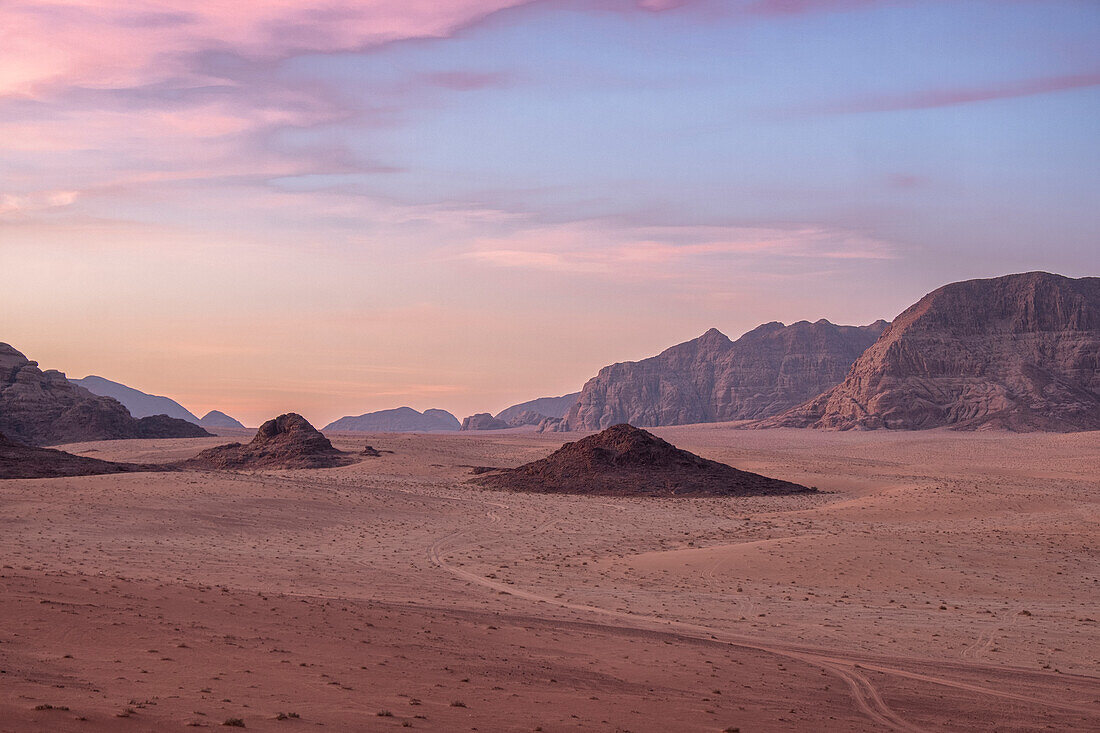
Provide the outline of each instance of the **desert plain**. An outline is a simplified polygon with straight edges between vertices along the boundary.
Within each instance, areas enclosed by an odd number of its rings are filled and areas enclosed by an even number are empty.
[[[467,483],[473,466],[514,466],[546,455],[574,436],[514,431],[437,434],[330,434],[336,447],[358,453],[366,442],[386,452],[340,468],[252,472],[183,471],[0,482],[0,731],[156,731],[238,724],[252,730],[617,731],[777,731],[788,730],[1011,731],[1100,729],[1100,433],[745,431],[729,423],[652,429],[677,446],[730,465],[819,488],[819,494],[758,498],[672,499],[545,495],[485,490]],[[177,461],[252,432],[222,431],[218,438],[106,441],[62,446],[77,455],[144,463]]]

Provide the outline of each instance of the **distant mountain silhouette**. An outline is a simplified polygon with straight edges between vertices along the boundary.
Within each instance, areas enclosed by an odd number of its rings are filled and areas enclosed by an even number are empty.
[[[835,429],[919,429],[949,426],[959,429],[1003,428],[1020,431],[1100,430],[1100,277],[1073,279],[1041,271],[948,284],[930,293],[898,316],[880,338],[856,361],[842,383],[802,405],[761,423],[760,427],[790,426]]]
[[[421,413],[409,407],[396,408],[368,413],[362,415],[343,417],[322,428],[326,431],[389,432],[418,432],[455,431],[460,430],[460,424],[457,418],[447,411],[438,409],[429,409]]]
[[[148,394],[123,384],[93,375],[80,379],[73,379],[69,381],[82,387],[97,395],[114,398],[127,408],[131,415],[136,418],[162,414],[187,421],[197,425],[201,423],[200,419],[177,402],[167,397]]]
[[[604,368],[586,384],[562,424],[549,421],[545,429],[594,430],[625,422],[639,427],[755,419],[775,415],[841,382],[853,362],[886,328],[885,320],[861,327],[835,325],[824,319],[813,323],[802,321],[787,326],[777,322],[764,324],[733,341],[714,328],[697,338],[670,348],[656,356],[637,362],[622,362]]]
[[[246,427],[242,423],[220,411],[216,410],[210,411],[199,420],[199,423],[205,427],[214,428],[242,428]]]
[[[536,413],[545,417],[556,418],[564,418],[571,407],[577,402],[581,392],[576,392],[558,397],[544,397],[511,406],[501,411],[495,415],[496,418],[505,422],[510,422],[525,412]]]

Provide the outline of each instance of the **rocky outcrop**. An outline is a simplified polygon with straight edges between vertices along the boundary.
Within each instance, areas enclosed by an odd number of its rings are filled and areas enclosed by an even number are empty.
[[[567,443],[548,457],[512,469],[482,470],[470,481],[486,487],[516,491],[624,496],[756,496],[812,492],[808,487],[739,470],[728,465],[706,459],[677,448],[646,431],[622,423],[575,442]]]
[[[1040,271],[996,278],[953,283],[932,292],[897,317],[879,339],[854,364],[843,382],[816,398],[777,417],[760,423],[761,427],[790,426],[844,430],[885,428],[910,430],[949,426],[958,429],[1000,428],[1018,431],[1067,431],[1100,429],[1100,277],[1072,279]]]
[[[220,411],[216,410],[211,410],[198,421],[202,426],[215,429],[220,428],[242,428],[246,427],[242,423]]]
[[[524,410],[517,413],[512,413],[509,419],[505,420],[506,424],[510,427],[538,426],[544,421],[550,419],[561,419],[559,418],[553,418],[537,412],[528,410]],[[502,420],[499,417],[495,420]]]
[[[15,442],[30,445],[42,445],[112,439],[158,437],[187,437],[210,436],[205,430],[184,421],[165,416],[155,419],[135,420],[122,404],[113,398],[98,396],[66,379],[63,373],[53,370],[40,371],[38,364],[7,344],[0,344],[0,430]]]
[[[0,433],[0,479],[47,478],[110,474],[127,472],[168,470],[164,467],[114,462],[74,455],[60,450],[28,446],[13,442]]]
[[[698,338],[670,348],[656,356],[637,362],[623,362],[606,367],[585,385],[565,420],[568,430],[594,430],[625,422],[639,427],[757,419],[777,414],[839,383],[857,357],[879,336],[887,324],[883,321],[860,327],[834,325],[825,319],[813,323],[802,321],[786,326],[777,322],[765,324],[733,341],[714,328]]]
[[[513,427],[506,422],[494,417],[489,413],[479,413],[464,418],[461,425],[461,431],[468,431],[495,430],[507,429]]]
[[[551,418],[549,417],[542,420],[537,427],[537,432],[541,433],[552,432],[568,432],[568,424],[564,418]]]
[[[154,415],[137,419],[135,423],[138,438],[184,438],[213,437],[210,433],[200,426],[181,419],[173,418],[166,415]]]
[[[350,458],[332,446],[331,442],[302,416],[294,413],[287,413],[263,424],[249,444],[233,443],[204,450],[195,457],[181,463],[185,468],[232,469],[318,468],[345,465],[351,462]]]
[[[148,394],[120,383],[97,376],[91,375],[81,379],[73,379],[69,381],[88,390],[96,395],[114,398],[124,406],[134,418],[139,418],[156,415],[165,415],[195,424],[200,424],[200,419],[177,402],[167,397]]]
[[[514,405],[499,412],[495,417],[510,424],[522,413],[528,412],[551,418],[564,418],[572,406],[576,403],[580,393],[576,392],[558,397],[545,397]]]
[[[422,413],[408,407],[397,408],[373,412],[357,416],[346,416],[331,423],[323,429],[328,431],[375,432],[428,432],[460,430],[460,425],[456,417],[447,411],[438,409],[428,409]]]

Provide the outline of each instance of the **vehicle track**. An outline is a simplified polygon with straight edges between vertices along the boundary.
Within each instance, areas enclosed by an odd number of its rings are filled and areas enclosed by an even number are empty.
[[[449,563],[445,556],[449,545],[452,551],[457,540],[469,534],[469,530],[461,530],[439,539],[429,547],[428,556],[433,564],[459,578],[496,591],[536,603],[544,603],[577,612],[600,615],[632,623],[628,628],[640,628],[634,624],[642,623],[675,630],[683,635],[702,640],[717,640],[735,647],[754,650],[810,664],[834,674],[846,683],[858,708],[871,720],[890,729],[915,732],[925,730],[902,717],[885,703],[874,684],[859,670],[863,669],[963,691],[1093,716],[1100,714],[1096,707],[1073,705],[925,674],[839,655],[828,649],[774,645],[703,625],[572,602],[502,583]]]

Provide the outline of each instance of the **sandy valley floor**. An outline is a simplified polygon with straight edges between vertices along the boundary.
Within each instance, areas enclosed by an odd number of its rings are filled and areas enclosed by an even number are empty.
[[[453,731],[1097,730],[1100,725],[1100,433],[1049,435],[741,431],[715,424],[654,430],[680,447],[744,468],[820,487],[822,495],[761,499],[636,500],[496,493],[463,485],[472,465],[516,465],[552,452],[563,437],[510,432],[437,435],[333,436],[338,447],[357,450],[366,442],[394,452],[344,468],[247,474],[188,472],[0,482],[0,730],[156,731],[241,720],[248,730],[418,730]],[[169,441],[118,441],[67,446],[73,452],[101,458],[163,462],[189,456],[227,438]]]

